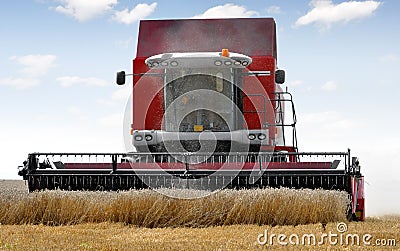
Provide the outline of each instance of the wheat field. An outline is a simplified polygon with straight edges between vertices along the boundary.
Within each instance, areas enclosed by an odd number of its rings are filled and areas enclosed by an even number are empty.
[[[343,221],[348,225],[347,233],[368,234],[373,235],[373,240],[381,238],[400,241],[400,216],[376,218],[367,218],[366,222],[345,222],[344,211],[348,198],[341,193],[322,191],[301,190],[303,197],[296,190],[276,189],[226,191],[196,200],[172,199],[155,192],[146,190],[115,193],[91,192],[72,192],[52,191],[28,194],[20,182],[0,182],[0,250],[267,250],[397,250],[399,243],[392,243],[388,246],[343,245],[339,246],[326,243],[322,245],[282,245],[277,243],[262,245],[258,242],[258,236],[266,231],[277,235],[306,234],[319,235],[336,231],[338,222]]]
[[[289,225],[312,224],[321,222],[325,223],[345,220],[346,211],[349,201],[346,192],[305,189],[297,190],[284,188],[276,189],[226,190],[219,191],[207,196],[194,199],[181,199],[165,196],[166,191],[140,190],[134,190],[117,192],[61,191],[52,191],[36,192],[29,194],[25,191],[19,191],[12,188],[0,190],[0,224],[42,224],[52,226],[107,222],[120,223],[149,228],[164,227],[198,227],[221,226],[243,224],[270,225]],[[175,196],[184,197],[188,194],[200,193],[203,191],[185,190],[173,190]]]
[[[376,238],[388,238],[397,240],[396,244],[391,246],[339,245],[331,245],[327,242],[323,245],[280,245],[274,241],[273,245],[260,245],[257,241],[258,235],[263,233],[266,229],[272,233],[277,233],[289,235],[294,233],[300,235],[305,233],[318,235],[335,231],[337,223],[328,223],[325,228],[320,224],[315,224],[292,226],[268,226],[246,225],[219,226],[203,228],[187,228],[183,227],[173,228],[146,228],[127,225],[120,223],[110,223],[84,224],[65,226],[26,225],[0,225],[0,250],[105,250],[142,250],[146,251],[157,250],[400,250],[399,244],[400,240],[400,216],[395,219],[391,218],[367,218],[366,222],[354,222],[348,223],[348,232],[362,235],[367,233]]]

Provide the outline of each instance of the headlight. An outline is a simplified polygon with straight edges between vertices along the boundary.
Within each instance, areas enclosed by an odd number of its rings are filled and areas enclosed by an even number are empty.
[[[241,65],[241,62],[240,61],[236,61],[235,60],[234,65],[239,66]]]
[[[248,137],[251,141],[252,140],[256,139],[256,135],[252,134],[249,134]]]
[[[139,135],[136,135],[135,138],[136,141],[142,141],[143,140],[143,136]]]
[[[160,64],[157,62],[155,62],[152,64],[154,68],[155,67],[156,67]]]
[[[232,62],[230,61],[225,61],[224,64],[228,66],[232,64]]]
[[[150,135],[146,135],[145,138],[146,141],[151,141],[152,140],[152,136]]]
[[[161,61],[161,66],[168,66],[168,62],[164,61],[162,63]]]
[[[261,133],[261,134],[258,135],[258,139],[261,140],[265,140],[266,139],[266,135]]]
[[[169,64],[174,67],[178,66],[178,62],[177,61],[173,61]]]
[[[217,66],[221,66],[222,64],[222,62],[218,60],[213,63]]]
[[[249,65],[248,64],[248,61],[242,61],[242,65],[245,66]]]

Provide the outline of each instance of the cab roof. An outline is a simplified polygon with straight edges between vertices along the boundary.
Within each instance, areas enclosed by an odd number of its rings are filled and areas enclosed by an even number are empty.
[[[276,26],[273,18],[237,18],[233,19],[189,19],[167,20],[144,20],[140,21],[138,42],[136,57],[147,58],[154,55],[166,53],[185,52],[194,52],[221,51],[223,48],[252,57],[257,56],[271,56],[277,59],[276,38]]]

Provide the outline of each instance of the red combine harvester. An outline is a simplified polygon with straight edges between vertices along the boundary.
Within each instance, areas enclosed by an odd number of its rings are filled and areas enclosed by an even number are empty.
[[[273,18],[249,18],[244,19],[164,20],[149,20],[140,22],[139,36],[136,56],[133,63],[133,85],[132,143],[137,151],[124,153],[30,153],[19,173],[28,183],[30,191],[49,189],[82,190],[115,190],[165,187],[216,190],[226,188],[234,189],[249,188],[280,187],[338,190],[347,191],[351,200],[348,215],[349,219],[364,220],[364,178],[361,174],[358,159],[350,156],[350,152],[298,152],[296,133],[296,116],[291,94],[281,88],[285,78],[285,71],[277,69],[276,26]],[[124,85],[126,75],[124,71],[117,73],[117,84]]]

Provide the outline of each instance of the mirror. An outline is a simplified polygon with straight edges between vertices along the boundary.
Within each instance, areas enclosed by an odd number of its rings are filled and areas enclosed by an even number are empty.
[[[278,84],[283,84],[285,81],[285,71],[283,70],[276,70],[275,73],[275,82]]]
[[[121,72],[117,72],[116,81],[117,84],[120,85],[124,85],[125,83],[125,78],[126,76],[125,71],[119,71]]]

